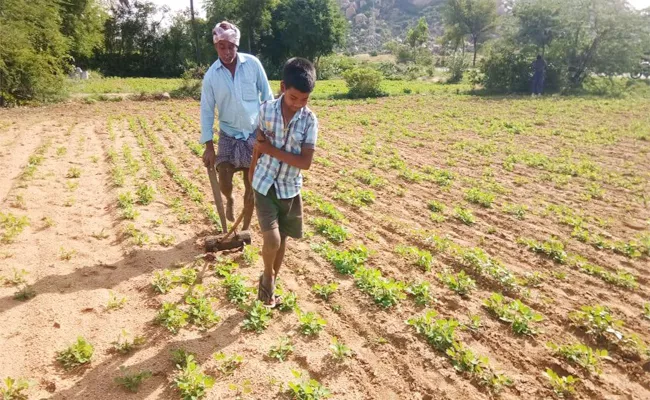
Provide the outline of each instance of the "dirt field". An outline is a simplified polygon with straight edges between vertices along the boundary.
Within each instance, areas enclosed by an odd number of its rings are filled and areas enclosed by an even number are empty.
[[[285,292],[295,292],[300,310],[316,312],[327,321],[324,330],[312,337],[302,334],[297,312],[274,310],[268,328],[259,333],[244,330],[252,292],[242,306],[230,302],[220,276],[227,260],[203,261],[202,238],[216,230],[208,180],[200,161],[198,103],[189,101],[70,104],[33,109],[0,110],[0,236],[0,274],[6,278],[0,289],[0,376],[29,379],[28,397],[60,399],[181,398],[174,382],[178,370],[169,358],[173,348],[193,352],[203,371],[216,379],[206,399],[251,399],[290,398],[288,383],[300,381],[290,371],[298,370],[325,385],[336,399],[539,399],[556,397],[545,370],[577,378],[575,399],[650,399],[650,304],[650,102],[639,100],[550,99],[484,99],[455,95],[417,95],[368,101],[315,101],[312,107],[321,121],[316,163],[305,174],[305,239],[290,242],[281,279]],[[191,317],[176,335],[155,320],[164,302],[176,303],[187,312],[186,293],[207,298],[221,320],[202,329]],[[263,262],[252,255],[262,246],[256,220],[246,262],[238,252],[221,256],[236,261],[248,287],[255,288]],[[95,347],[90,364],[66,371],[55,357],[81,335]],[[608,349],[608,357],[581,365],[553,352],[548,342],[560,345],[583,343],[593,349]],[[457,358],[435,335],[435,323],[459,325],[449,340],[485,359]],[[114,381],[123,365],[131,372],[149,371],[153,374],[132,395]],[[165,268],[176,276],[199,275],[161,295],[152,289],[152,279]],[[575,309],[605,305],[614,320],[585,328]],[[268,357],[269,350],[287,335],[295,348],[284,363]],[[113,343],[126,333],[129,341],[140,335],[147,340],[127,354],[116,353]],[[419,332],[405,321],[436,309],[438,316]],[[484,305],[493,292],[505,295],[502,319]],[[333,336],[350,348],[352,355],[338,362],[330,349]],[[214,353],[242,356],[241,364],[229,374]],[[429,282],[430,299],[412,296],[406,293],[413,282]],[[312,285],[339,283],[327,302],[315,295]],[[356,254],[355,275],[336,272],[349,255]],[[523,334],[513,331],[524,324]]]

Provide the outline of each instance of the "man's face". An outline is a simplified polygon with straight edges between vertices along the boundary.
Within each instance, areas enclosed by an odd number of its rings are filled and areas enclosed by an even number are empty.
[[[237,53],[237,46],[227,41],[221,40],[214,45],[220,59],[223,64],[232,64],[235,60]]]
[[[311,93],[305,93],[300,91],[295,88],[291,88],[287,89],[282,81],[281,86],[281,90],[284,95],[284,100],[285,104],[292,112],[296,112],[307,105]]]

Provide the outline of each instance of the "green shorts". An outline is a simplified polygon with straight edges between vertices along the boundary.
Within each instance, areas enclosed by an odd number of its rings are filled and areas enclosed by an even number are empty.
[[[280,234],[297,239],[303,238],[303,230],[302,213],[303,215],[302,199],[300,194],[290,199],[278,199],[276,193],[275,189],[272,185],[266,196],[256,191],[255,192],[255,206],[257,215],[262,233],[275,229],[279,230]]]

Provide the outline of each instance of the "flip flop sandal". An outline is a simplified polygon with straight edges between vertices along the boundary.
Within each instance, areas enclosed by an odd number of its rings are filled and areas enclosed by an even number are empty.
[[[273,309],[277,306],[276,299],[279,296],[275,296],[272,292],[267,291],[269,290],[263,286],[262,282],[263,276],[261,275],[259,279],[258,286],[258,300],[262,301],[265,307]],[[269,302],[271,303],[266,303]]]

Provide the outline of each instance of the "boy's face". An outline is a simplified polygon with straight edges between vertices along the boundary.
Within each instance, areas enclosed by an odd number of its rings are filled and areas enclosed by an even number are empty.
[[[296,112],[307,105],[311,93],[306,93],[302,92],[295,88],[286,88],[284,82],[281,82],[281,91],[284,95],[284,100],[285,104],[292,112]]]

